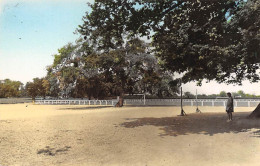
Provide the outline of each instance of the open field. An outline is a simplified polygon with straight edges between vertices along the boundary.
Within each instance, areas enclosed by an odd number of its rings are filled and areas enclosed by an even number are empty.
[[[125,107],[121,108],[107,107],[101,107],[78,105],[43,105],[21,104],[10,104],[8,105],[0,105],[0,165],[20,165],[24,166],[37,165],[63,165],[67,166],[76,165],[124,165],[161,166],[175,165],[186,166],[195,165],[206,166],[210,165],[215,166],[246,166],[259,165],[260,145],[260,122],[257,120],[249,120],[245,118],[255,109],[251,107],[243,107],[235,108],[234,121],[230,122],[226,122],[227,118],[223,107],[199,107],[203,114],[195,114],[196,107],[183,107],[188,116],[183,117],[177,116],[180,112],[180,107]]]

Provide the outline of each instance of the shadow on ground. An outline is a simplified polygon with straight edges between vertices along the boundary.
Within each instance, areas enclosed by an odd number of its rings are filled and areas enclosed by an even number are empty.
[[[121,127],[132,128],[149,125],[160,127],[161,132],[159,136],[174,136],[192,134],[202,134],[211,136],[215,134],[224,133],[236,133],[249,131],[254,128],[258,131],[254,131],[254,135],[260,137],[260,120],[256,119],[249,119],[247,118],[250,113],[235,113],[234,117],[232,122],[227,122],[227,117],[225,113],[198,113],[196,114],[190,114],[187,116],[168,117],[156,118],[150,117],[131,119],[126,119],[128,122],[121,123]]]
[[[51,148],[48,146],[47,146],[43,149],[41,149],[37,151],[37,154],[42,154],[52,156],[54,156],[60,153],[64,153],[68,151],[71,147],[70,146],[66,146],[62,148],[59,149]]]
[[[99,109],[113,107],[111,106],[89,106],[87,107],[78,107],[70,108],[72,107],[66,108],[62,108],[59,110],[90,110]]]

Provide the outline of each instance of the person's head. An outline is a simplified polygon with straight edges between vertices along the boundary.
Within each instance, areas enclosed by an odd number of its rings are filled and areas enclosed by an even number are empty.
[[[231,93],[229,91],[227,94],[228,97],[231,97]]]

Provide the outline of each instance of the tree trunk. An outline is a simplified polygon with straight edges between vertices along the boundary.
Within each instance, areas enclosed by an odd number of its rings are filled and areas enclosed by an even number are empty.
[[[249,118],[253,118],[251,119],[256,118],[260,118],[260,102],[257,107],[255,109],[249,116]]]
[[[123,107],[124,99],[123,100],[124,94],[125,93],[120,93],[119,100],[117,104],[116,103],[116,107]]]
[[[36,96],[32,96],[32,102],[34,105],[36,97]]]
[[[120,95],[119,100],[119,107],[122,107],[124,102],[124,100],[123,95]]]

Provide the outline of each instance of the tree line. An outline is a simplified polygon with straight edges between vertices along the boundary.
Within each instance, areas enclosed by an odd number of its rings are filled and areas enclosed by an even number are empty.
[[[5,80],[0,81],[0,98],[16,97],[20,97],[25,95],[26,92],[24,88],[23,83],[22,83],[19,81],[13,81],[9,79],[5,79]]]
[[[51,88],[49,81],[46,76],[43,78],[34,78],[32,82],[27,82],[26,85],[25,85],[19,81],[13,81],[9,79],[2,80],[0,84],[0,98],[24,97],[32,97],[33,100],[37,97],[43,98],[47,97],[51,97],[55,99],[59,99],[59,94],[61,91],[57,83],[56,88],[57,89]],[[246,93],[242,90],[240,90],[236,92],[232,92],[232,96],[235,98],[260,98],[260,95],[250,94]],[[210,95],[202,94],[198,94],[197,97],[199,99],[215,99],[219,97],[226,97],[226,91],[222,91],[218,94],[208,94]],[[154,95],[147,95],[146,98],[152,98],[150,99],[161,98],[179,98],[176,91],[175,95],[162,96]],[[187,91],[183,93],[183,98],[188,99],[195,99],[196,95],[188,91]],[[78,93],[76,97],[80,98],[83,97],[87,97],[84,95],[80,96]],[[133,96],[129,98],[139,98],[141,97]],[[83,92],[80,93],[83,94]]]
[[[250,94],[246,93],[242,90],[240,90],[236,92],[231,92],[231,93],[234,99],[235,98],[240,99],[244,99],[248,98],[249,99],[256,98],[260,98],[260,95]],[[210,95],[202,94],[198,94],[197,97],[199,99],[212,99],[223,98],[227,98],[227,93],[226,91],[222,91],[218,94],[208,94]],[[195,99],[196,97],[196,95],[191,93],[192,92],[184,92],[183,98],[184,97],[186,99]]]

